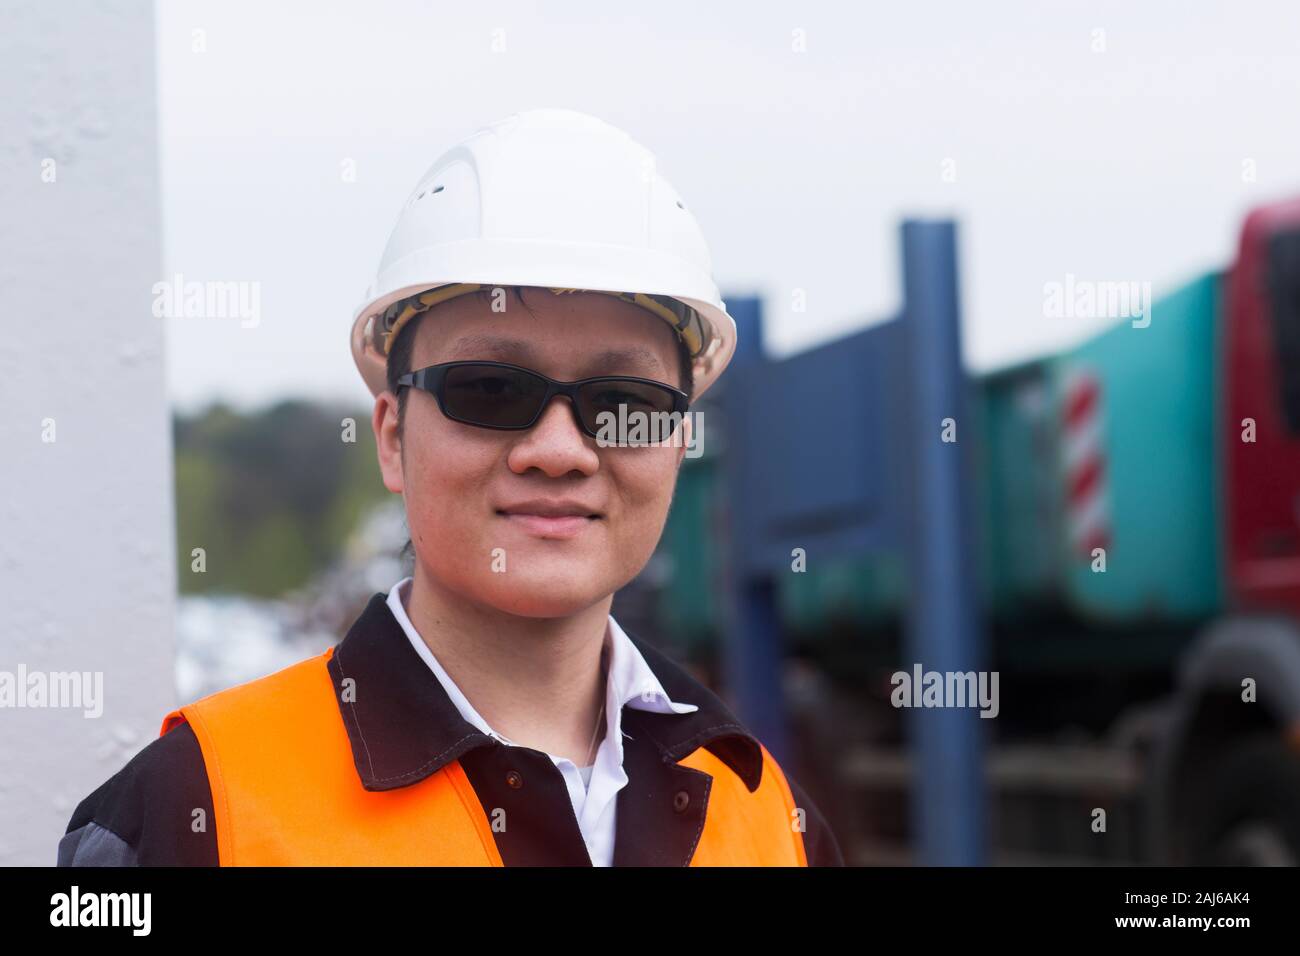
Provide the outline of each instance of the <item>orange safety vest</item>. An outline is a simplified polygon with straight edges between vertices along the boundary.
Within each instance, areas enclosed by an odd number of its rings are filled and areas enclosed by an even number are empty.
[[[200,745],[212,793],[219,861],[221,866],[503,866],[489,820],[462,766],[454,760],[418,782],[391,790],[367,791],[359,778],[327,665],[334,648],[262,678],[223,690],[166,714],[160,736],[184,721],[190,724]],[[677,762],[712,776],[703,827],[690,866],[808,866],[789,783],[765,746],[760,786],[752,793],[724,762],[702,747]]]

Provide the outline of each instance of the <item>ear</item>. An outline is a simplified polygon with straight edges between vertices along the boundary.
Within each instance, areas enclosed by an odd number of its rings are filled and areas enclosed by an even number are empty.
[[[397,433],[398,413],[397,399],[392,392],[386,390],[377,394],[372,416],[372,428],[375,436],[377,457],[385,487],[391,492],[401,494],[404,490],[404,479],[401,441]]]

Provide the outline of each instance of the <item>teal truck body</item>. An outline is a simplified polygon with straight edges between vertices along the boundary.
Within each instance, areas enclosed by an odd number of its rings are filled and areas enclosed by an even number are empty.
[[[978,592],[991,631],[994,662],[1012,672],[1050,674],[1025,686],[1044,716],[1022,713],[996,732],[1026,741],[1055,739],[1064,724],[1047,713],[1093,706],[1094,752],[1069,757],[1077,768],[1099,758],[1097,775],[1118,787],[1145,835],[1119,857],[1172,862],[1300,860],[1300,201],[1256,209],[1245,221],[1236,258],[1226,269],[1197,275],[1151,300],[1146,315],[1123,317],[1061,352],[969,377],[974,445]],[[774,582],[782,632],[806,649],[854,634],[853,646],[869,657],[896,628],[908,595],[905,565],[899,554],[883,551],[809,562],[805,573],[779,575]],[[672,572],[659,609],[664,629],[701,657],[711,654],[723,631],[723,450],[685,461],[660,549]],[[904,764],[877,754],[848,776],[870,790]],[[1024,773],[1024,761],[996,758],[991,763],[1019,781],[1057,779]],[[1265,834],[1264,847],[1239,836],[1244,820]],[[999,803],[1005,820],[1021,819],[1012,798],[1007,791]],[[1289,810],[1252,792],[1283,788]],[[1243,687],[1256,684],[1259,707],[1243,706]],[[1088,805],[1087,785],[1079,787],[1079,812]]]

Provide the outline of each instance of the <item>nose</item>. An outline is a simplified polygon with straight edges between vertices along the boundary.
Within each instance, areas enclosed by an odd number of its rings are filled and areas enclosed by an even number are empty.
[[[561,477],[575,471],[591,475],[599,468],[599,457],[594,447],[594,440],[581,431],[572,402],[566,396],[554,396],[532,428],[522,432],[511,448],[507,460],[512,471],[522,475],[532,468],[538,468],[550,477]]]

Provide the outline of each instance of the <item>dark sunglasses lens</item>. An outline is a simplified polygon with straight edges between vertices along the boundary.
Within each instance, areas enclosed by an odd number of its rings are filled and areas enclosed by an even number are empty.
[[[598,433],[603,428],[617,427],[630,416],[649,415],[673,412],[675,405],[675,396],[666,389],[640,382],[611,380],[586,384],[579,389],[579,407],[584,422],[589,429]]]
[[[498,427],[520,427],[531,421],[539,409],[546,390],[546,383],[539,378],[526,372],[487,365],[463,365],[448,369],[443,384],[443,403],[448,415],[467,422]]]

